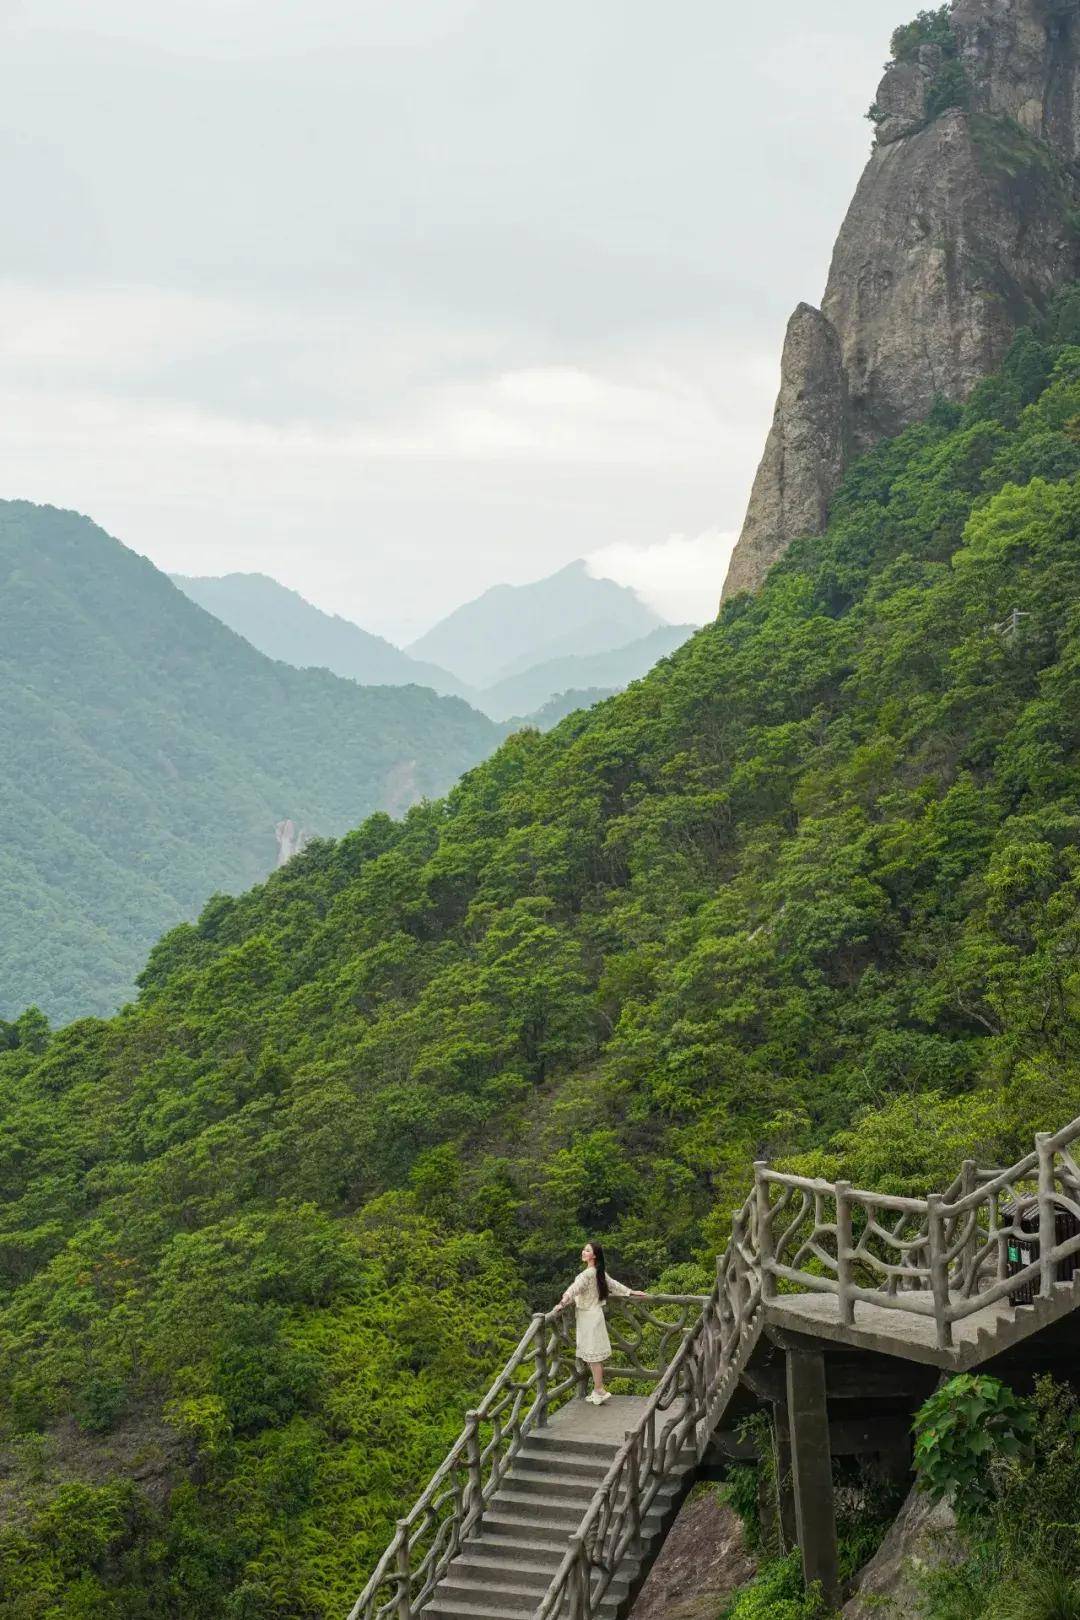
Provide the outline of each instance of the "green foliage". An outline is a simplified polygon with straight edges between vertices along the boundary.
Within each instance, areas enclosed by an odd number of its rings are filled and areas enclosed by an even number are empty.
[[[440,791],[493,748],[503,733],[459,699],[442,699],[420,686],[360,688],[321,669],[296,669],[271,661],[193,604],[150,564],[75,513],[6,500],[0,503],[0,736],[6,765],[0,776],[0,815],[7,830],[0,856],[0,1021],[35,999],[54,1020],[110,1013],[133,996],[136,973],[159,934],[195,912],[215,889],[236,890],[261,879],[277,862],[276,824],[288,817],[308,833],[341,834],[366,813]],[[11,1044],[10,1025],[0,1022],[0,1049]]]
[[[1063,298],[962,411],[945,407],[851,467],[826,534],[794,545],[757,596],[729,601],[719,619],[632,689],[546,733],[517,733],[446,798],[317,844],[248,894],[217,898],[151,952],[138,1003],[110,1021],[87,1020],[50,1032],[36,1017],[0,1029],[0,1414],[22,1460],[10,1488],[20,1507],[0,1562],[14,1616],[65,1612],[226,1620],[345,1613],[388,1533],[522,1329],[527,1311],[550,1305],[586,1237],[601,1237],[624,1280],[692,1290],[709,1278],[756,1155],[904,1193],[946,1183],[967,1154],[1007,1163],[1080,1106],[1080,486],[1077,479],[1080,300]],[[84,1573],[68,1573],[45,1515],[60,1480],[97,1490],[125,1473],[126,1450],[165,1423],[159,1508],[137,1489]],[[1061,1482],[1059,1523],[1076,1527],[1071,1417],[1040,1418],[1034,1449]],[[1028,1478],[1022,1456],[989,1471],[992,1511]],[[853,1562],[867,1551],[856,1523],[844,1532]],[[44,1465],[72,1435],[74,1457]]]
[[[1007,1590],[994,1604],[993,1613],[997,1620],[1080,1620],[1080,1582],[1060,1570],[1042,1570],[1033,1572],[1019,1584]]]
[[[719,1620],[830,1620],[834,1612],[822,1599],[819,1591],[807,1591],[802,1580],[798,1552],[768,1563],[756,1578],[738,1592],[733,1601],[723,1612]]]
[[[1046,1377],[1038,1379],[1027,1407],[1028,1429],[1019,1448],[985,1453],[979,1510],[965,1519],[966,1555],[958,1567],[947,1565],[922,1577],[925,1620],[1053,1620],[1067,1620],[1076,1613],[1080,1587],[1080,1414],[1075,1390]]]
[[[935,46],[947,51],[955,49],[955,40],[949,23],[950,5],[944,4],[937,8],[920,10],[914,20],[894,30],[891,40],[891,56],[894,61],[902,62],[916,59],[920,48],[925,45]]]
[[[992,1468],[997,1459],[1019,1456],[1030,1438],[1035,1421],[1032,1413],[1005,1384],[987,1375],[965,1374],[952,1378],[930,1396],[918,1412],[915,1422],[915,1465],[920,1487],[936,1498],[952,1498],[960,1520],[971,1520],[984,1510],[992,1494]]]
[[[969,94],[968,81],[958,53],[958,43],[949,22],[950,6],[946,4],[934,10],[921,10],[913,21],[896,29],[892,35],[890,64],[922,62],[927,70],[924,109],[925,120],[929,122],[951,107],[966,107]],[[866,115],[877,126],[886,115],[876,101]]]

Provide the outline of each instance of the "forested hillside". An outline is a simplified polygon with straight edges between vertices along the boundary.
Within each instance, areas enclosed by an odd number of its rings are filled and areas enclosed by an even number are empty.
[[[277,824],[291,819],[298,833],[338,834],[376,808],[398,810],[446,787],[493,748],[501,733],[463,703],[417,687],[361,689],[324,671],[301,671],[273,662],[192,603],[150,564],[79,515],[21,501],[0,504],[0,909],[0,1018],[33,1001],[57,1019],[112,1011],[133,993],[135,976],[163,928],[195,915],[215,889],[238,890],[264,877],[278,859]]]
[[[968,1152],[1006,1163],[1032,1135],[1080,1109],[1080,293],[1015,343],[1001,374],[873,451],[846,474],[826,535],[794,544],[756,598],[743,597],[635,687],[544,735],[523,730],[440,801],[315,844],[264,885],[169,933],[150,955],[137,1008],[49,1035],[32,1016],[8,1029],[0,1069],[0,1394],[4,1415],[0,1609],[16,1617],[183,1616],[185,1620],[276,1620],[346,1613],[389,1529],[532,1308],[548,1306],[586,1236],[603,1235],[617,1273],[634,1282],[704,1285],[752,1157],[763,1153],[892,1189],[931,1184]]]

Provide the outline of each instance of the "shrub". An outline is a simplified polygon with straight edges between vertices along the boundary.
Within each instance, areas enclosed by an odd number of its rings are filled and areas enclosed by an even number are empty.
[[[831,1620],[832,1612],[822,1598],[819,1589],[807,1591],[802,1579],[798,1552],[794,1552],[765,1566],[753,1580],[736,1594],[732,1604],[722,1613],[721,1620]]]
[[[1021,1584],[1009,1589],[992,1607],[993,1620],[1080,1620],[1080,1584],[1063,1571],[1050,1569],[1033,1574]]]
[[[968,84],[958,53],[958,44],[949,22],[950,6],[944,5],[934,10],[921,10],[913,21],[896,29],[891,40],[891,64],[917,61],[922,47],[933,46],[940,54],[937,66],[927,86],[924,107],[925,121],[930,122],[950,107],[966,107],[968,99]],[[866,115],[875,126],[882,122],[885,114],[876,101]]]
[[[921,10],[913,21],[894,30],[891,40],[891,53],[893,61],[902,62],[915,59],[921,46],[930,44],[955,53],[956,43],[949,22],[950,5],[945,4],[933,10]]]
[[[1029,1442],[1034,1425],[1034,1413],[1006,1385],[987,1375],[962,1374],[948,1381],[923,1404],[915,1418],[915,1465],[920,1487],[937,1499],[953,1496],[958,1517],[972,1521],[994,1496],[989,1467],[995,1459],[1021,1456]]]

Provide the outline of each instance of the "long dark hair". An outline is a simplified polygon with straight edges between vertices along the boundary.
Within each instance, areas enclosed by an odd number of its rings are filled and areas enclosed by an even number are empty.
[[[604,1251],[602,1245],[591,1239],[589,1245],[593,1251],[594,1259],[596,1284],[599,1298],[602,1303],[607,1301],[609,1293],[606,1271]]]

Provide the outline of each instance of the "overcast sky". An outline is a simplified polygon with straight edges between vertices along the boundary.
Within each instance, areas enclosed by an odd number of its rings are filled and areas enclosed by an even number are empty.
[[[799,298],[820,298],[833,238],[870,145],[865,119],[893,26],[907,16],[896,0],[777,0],[751,7],[715,0],[121,0],[0,0],[0,191],[6,228],[0,295],[0,494],[78,508],[171,572],[261,571],[399,641],[494,582],[534,579],[579,556],[639,589],[672,617],[705,618],[713,609],[771,414],[784,322]]]

